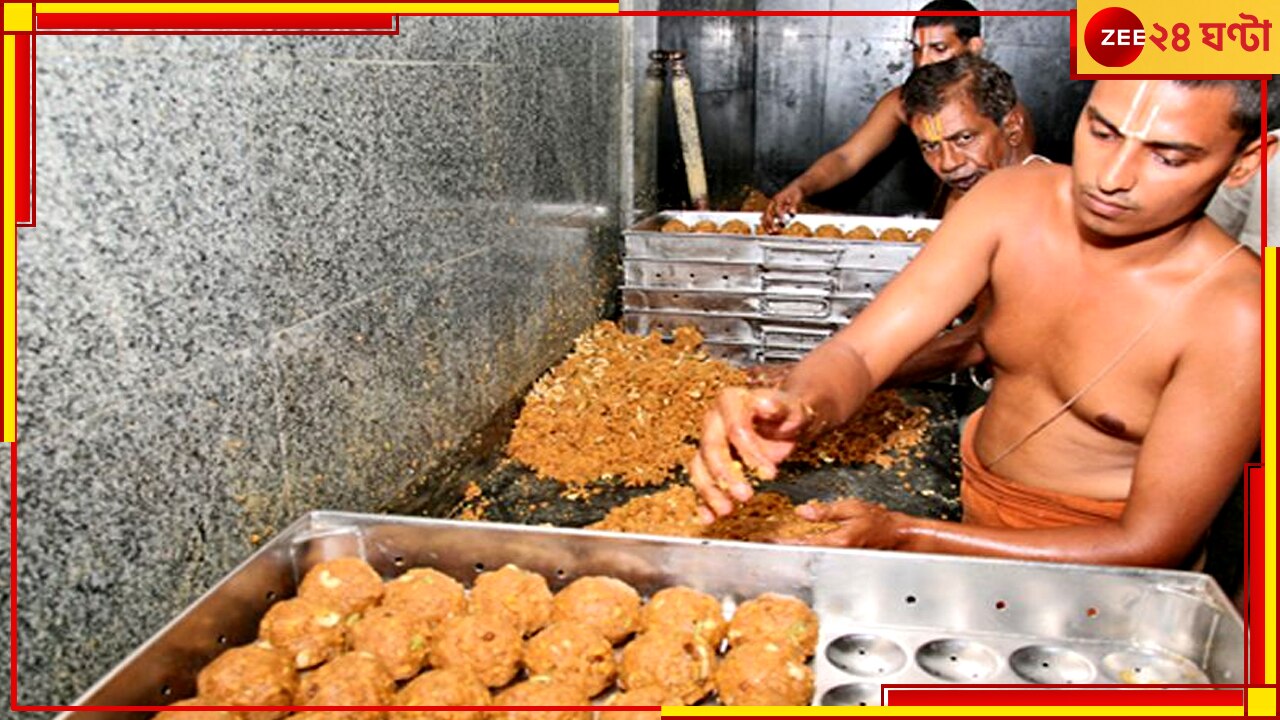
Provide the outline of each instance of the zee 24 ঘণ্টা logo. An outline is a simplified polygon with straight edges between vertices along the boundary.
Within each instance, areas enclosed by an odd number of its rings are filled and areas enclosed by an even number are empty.
[[[1148,43],[1162,52],[1186,52],[1193,45],[1192,27],[1184,22],[1171,23],[1168,27],[1158,22],[1152,22],[1149,30],[1134,12],[1121,7],[1110,7],[1099,11],[1090,18],[1085,29],[1084,40],[1087,51],[1094,61],[1104,66],[1113,68],[1127,66],[1139,57]],[[1220,53],[1225,48],[1224,42],[1237,42],[1245,52],[1269,51],[1269,36],[1272,24],[1269,18],[1260,22],[1256,16],[1240,12],[1238,22],[1199,22],[1196,27],[1200,32],[1199,43]]]

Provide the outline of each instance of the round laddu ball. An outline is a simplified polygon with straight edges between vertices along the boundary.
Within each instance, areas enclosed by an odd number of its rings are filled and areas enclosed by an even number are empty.
[[[799,221],[795,221],[786,226],[782,231],[780,235],[794,237],[812,237],[814,232],[805,224]]]
[[[926,243],[932,238],[933,231],[927,228],[919,228],[910,237],[911,242],[918,243]]]
[[[859,225],[845,233],[845,238],[855,240],[876,240],[877,236],[876,232],[871,228],[865,225]]]
[[[299,680],[293,659],[286,653],[273,648],[267,643],[261,642],[227,650],[212,661],[197,676],[197,695],[216,705],[286,706],[293,704],[299,688]],[[285,711],[253,711],[244,713],[245,720],[275,720],[285,715]]]
[[[702,640],[712,648],[717,648],[724,637],[729,623],[725,620],[720,601],[708,594],[687,587],[677,586],[656,592],[641,610],[640,627],[641,632],[672,632],[682,634],[690,634]]]
[[[277,602],[267,611],[259,625],[259,637],[293,658],[296,669],[306,669],[328,661],[344,651],[346,642],[342,614],[336,610],[300,597]]]
[[[521,706],[586,706],[591,703],[579,687],[545,676],[534,676],[497,694],[494,699],[495,710],[489,713],[490,720],[590,720],[592,712],[579,710],[504,710],[500,707]]]
[[[753,642],[770,642],[793,645],[807,658],[814,654],[817,643],[819,627],[818,615],[806,604],[797,598],[774,593],[767,593],[743,603],[736,610],[728,628],[728,642],[732,646]]]
[[[725,234],[751,235],[752,231],[751,226],[747,223],[741,220],[735,219],[730,219],[720,226],[719,233]]]
[[[475,614],[489,614],[496,610],[504,610],[513,616],[522,635],[528,635],[540,629],[549,623],[552,611],[553,597],[545,579],[540,575],[509,564],[498,570],[479,574],[471,591],[471,611]]]
[[[667,689],[657,686],[650,686],[615,693],[606,704],[610,706],[679,706],[683,704],[679,698],[672,697]],[[619,710],[601,714],[602,720],[658,720],[661,716],[660,710]]]
[[[797,706],[810,704],[814,691],[814,674],[794,647],[770,642],[754,642],[732,648],[721,661],[715,671],[715,687],[721,703],[728,706]]]
[[[385,583],[382,606],[403,610],[412,614],[434,627],[451,615],[463,614],[466,610],[466,592],[464,587],[450,576],[431,568],[412,568],[396,578]]]
[[[909,242],[909,237],[904,229],[892,227],[883,231],[879,237],[879,241],[890,242]]]
[[[167,710],[163,710],[152,716],[152,720],[241,720],[241,714],[236,712],[224,710],[194,711],[175,712]],[[219,705],[220,703],[197,697],[173,702],[168,707],[175,708],[191,706],[204,706]]]
[[[569,622],[556,622],[546,627],[527,641],[524,648],[523,663],[532,675],[547,676],[559,681],[578,686],[589,696],[595,696],[609,687],[617,674],[612,645],[594,626]]]
[[[814,230],[814,237],[830,239],[838,239],[843,237],[843,232],[837,226],[830,224],[824,224]]]
[[[460,617],[446,622],[432,641],[429,657],[431,666],[437,668],[454,668],[471,672],[487,687],[499,687],[509,682],[518,672],[523,650],[523,642],[519,631],[512,623],[512,617],[503,610],[498,612]]]
[[[424,665],[428,654],[430,633],[428,623],[399,608],[376,607],[364,614],[362,618],[351,625],[349,631],[351,648],[356,651],[366,652],[377,658],[394,679],[403,680],[417,675]]]
[[[638,629],[641,604],[640,595],[634,588],[622,581],[611,577],[593,576],[577,579],[561,590],[553,597],[552,622],[578,622],[596,627],[612,643],[616,644]]]
[[[358,558],[341,558],[323,562],[312,568],[303,579],[299,587],[298,596],[338,611],[345,616],[362,612],[378,603],[383,593],[383,581],[376,571],[364,561]]]
[[[654,632],[641,634],[623,648],[618,679],[619,685],[625,690],[654,686],[659,687],[685,704],[694,704],[710,692],[715,664],[715,653],[707,644],[687,633]]]
[[[667,233],[686,233],[690,232],[689,226],[680,220],[674,218],[665,222],[660,228],[660,232]]]
[[[713,220],[705,219],[697,222],[692,226],[691,231],[695,233],[716,233],[720,230],[718,226]]]
[[[298,704],[310,706],[362,705],[366,706],[389,705],[395,694],[395,681],[379,660],[371,654],[353,650],[338,657],[302,678]],[[361,718],[368,720],[384,717],[385,712],[365,711],[320,711],[330,720],[343,720],[349,718]]]
[[[493,702],[488,688],[469,671],[454,668],[432,670],[416,677],[401,689],[396,696],[394,704],[402,706],[488,706]],[[388,720],[484,720],[485,712],[472,710],[450,710],[446,711],[391,711]]]

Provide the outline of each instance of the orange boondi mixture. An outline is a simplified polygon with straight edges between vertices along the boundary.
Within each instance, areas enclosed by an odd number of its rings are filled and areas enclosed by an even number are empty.
[[[708,526],[698,522],[696,510],[698,502],[695,491],[691,487],[682,485],[647,496],[636,498],[611,510],[603,520],[589,526],[590,529],[684,537],[701,537],[732,540],[757,541],[797,539],[828,533],[839,527],[835,523],[807,521],[795,514],[792,502],[783,495],[767,492],[756,493],[749,501],[729,515]]]
[[[689,459],[699,437],[702,417],[721,389],[746,383],[745,373],[700,351],[701,335],[693,328],[676,329],[674,342],[666,345],[656,333],[645,337],[627,335],[613,322],[601,322],[577,339],[573,353],[534,385],[516,422],[508,448],[508,455],[535,470],[539,476],[573,484],[585,484],[606,476],[620,477],[626,485],[659,485]]]
[[[750,382],[746,373],[699,350],[702,337],[695,328],[678,328],[673,343],[664,343],[655,333],[645,337],[628,335],[612,322],[600,322],[577,340],[572,354],[537,382],[526,399],[508,446],[508,455],[545,477],[572,485],[581,485],[612,476],[631,486],[661,485],[693,456],[706,410],[723,388]],[[921,443],[927,429],[928,408],[909,406],[893,391],[875,393],[848,423],[799,448],[788,461],[816,465],[827,463],[892,465]]]

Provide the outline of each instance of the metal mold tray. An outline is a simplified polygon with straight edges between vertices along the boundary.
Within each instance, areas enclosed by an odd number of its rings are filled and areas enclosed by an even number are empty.
[[[624,232],[623,283],[623,322],[629,333],[668,332],[681,325],[696,326],[706,339],[709,352],[730,362],[749,363],[794,359],[855,317],[923,247],[917,243],[705,233],[663,233],[658,230],[667,220],[678,219],[690,225],[705,219],[721,224],[733,218],[753,225],[759,219],[757,214],[725,212],[666,212],[647,218]],[[813,228],[830,223],[845,231],[864,224],[878,233],[891,226],[908,231],[937,228],[937,221],[906,218],[834,215],[801,215],[796,218]],[[767,336],[783,333],[793,338],[768,342]]]
[[[798,360],[833,334],[839,325],[834,323],[817,323],[807,320],[790,320],[786,318],[687,312],[646,311],[624,314],[622,325],[625,332],[641,335],[657,332],[665,337],[678,327],[691,325],[697,327],[704,337],[702,345],[710,354],[732,363],[747,364]]]
[[[624,232],[628,253],[638,257],[663,257],[675,260],[697,260],[758,263],[769,265],[779,263],[804,264],[811,262],[826,263],[835,258],[836,264],[857,262],[858,253],[875,248],[882,248],[888,257],[905,256],[909,259],[921,245],[915,243],[835,238],[808,238],[777,235],[747,235],[712,233],[662,233],[659,228],[667,221],[677,219],[689,226],[708,219],[719,225],[736,218],[754,228],[760,221],[760,212],[664,211],[641,220]],[[910,234],[921,229],[935,230],[940,221],[920,218],[826,214],[799,214],[793,219],[815,229],[824,224],[834,225],[844,232],[865,224],[878,234],[889,228],[899,228]]]
[[[822,619],[816,668],[815,704],[879,704],[881,683],[998,682],[1114,682],[1241,683],[1244,653],[1242,621],[1211,577],[1187,572],[1051,564],[901,553],[778,546],[431,519],[319,511],[303,516],[257,552],[76,701],[80,705],[162,705],[194,694],[195,673],[225,648],[253,640],[259,618],[275,600],[293,595],[298,578],[317,562],[337,556],[362,556],[387,578],[413,566],[432,566],[468,584],[478,573],[510,562],[543,574],[554,590],[583,575],[608,574],[629,582],[645,595],[674,584],[685,584],[721,597],[727,614],[742,600],[767,592],[791,593],[810,603]],[[103,720],[120,715],[92,710],[61,714],[62,720]]]

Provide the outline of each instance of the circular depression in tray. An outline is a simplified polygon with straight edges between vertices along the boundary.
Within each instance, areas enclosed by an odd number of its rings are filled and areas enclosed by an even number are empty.
[[[826,655],[829,661],[838,668],[850,674],[865,677],[877,677],[887,675],[898,671],[907,663],[907,653],[896,643],[880,636],[868,634],[852,634],[839,637],[827,646]]]
[[[820,704],[824,706],[880,706],[880,689],[878,685],[856,683],[836,686],[824,692],[820,699]]]
[[[1046,645],[1034,645],[1023,647],[1014,652],[1009,659],[1010,666],[1017,675],[1031,683],[1060,684],[1088,683],[1093,680],[1096,673],[1092,663],[1080,654],[1066,648]]]
[[[999,663],[998,657],[995,652],[985,645],[972,641],[948,638],[931,641],[921,646],[916,653],[916,661],[919,666],[931,675],[940,679],[955,682],[973,682],[982,680],[995,672]]]
[[[1167,684],[1182,683],[1193,684],[1210,682],[1202,670],[1189,660],[1173,654],[1154,650],[1142,649],[1131,649],[1110,653],[1103,658],[1102,663],[1105,672],[1115,681],[1130,684]]]

